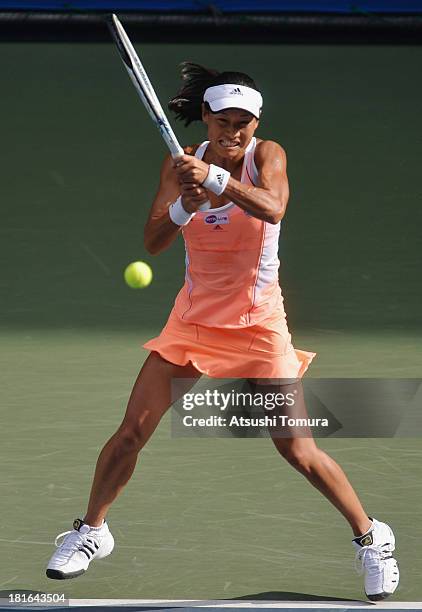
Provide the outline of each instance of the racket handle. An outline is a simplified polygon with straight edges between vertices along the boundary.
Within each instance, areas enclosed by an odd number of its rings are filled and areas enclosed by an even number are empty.
[[[170,150],[172,158],[175,159],[184,155],[184,151],[177,141],[172,143],[172,146]],[[170,148],[169,144],[167,143],[169,147]]]

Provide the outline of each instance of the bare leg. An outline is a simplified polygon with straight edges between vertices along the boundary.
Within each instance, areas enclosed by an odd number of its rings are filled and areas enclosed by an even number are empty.
[[[287,461],[307,478],[345,517],[349,523],[355,536],[363,535],[370,528],[371,522],[365,512],[357,495],[342,469],[331,457],[317,447],[312,438],[299,438],[295,439],[281,438],[273,438],[273,442],[280,453]]]
[[[171,396],[171,381],[175,378],[198,378],[202,375],[190,364],[183,366],[177,366],[161,358],[158,353],[152,352],[144,363],[132,390],[124,419],[116,432],[105,445],[98,458],[87,511],[84,521],[91,526],[100,526],[107,513],[108,509],[130,478],[134,470],[139,452],[146,443],[156,428],[160,420],[172,403]],[[191,386],[187,380],[186,391]]]
[[[276,428],[270,431],[273,442],[279,453],[331,502],[343,515],[349,523],[355,536],[361,535],[370,529],[371,523],[357,495],[341,467],[328,455],[317,447],[310,429],[306,427],[293,427],[283,431]],[[285,395],[294,391],[296,396],[294,408],[287,410],[283,408],[282,413],[297,418],[308,418],[301,382],[295,384],[283,385],[277,385],[277,391]],[[267,387],[258,386],[261,393],[269,389],[274,392],[274,384]]]

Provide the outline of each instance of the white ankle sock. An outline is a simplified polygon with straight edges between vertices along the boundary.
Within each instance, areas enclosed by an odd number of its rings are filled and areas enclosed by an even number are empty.
[[[86,523],[92,531],[93,530],[100,530],[104,527],[105,523],[104,519],[102,523],[100,526],[95,527],[90,525]]]

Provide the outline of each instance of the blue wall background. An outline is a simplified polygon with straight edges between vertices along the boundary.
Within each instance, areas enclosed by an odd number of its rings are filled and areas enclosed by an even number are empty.
[[[208,7],[212,6],[226,13],[235,12],[280,12],[287,11],[291,12],[350,13],[382,12],[387,13],[422,13],[422,0],[324,0],[219,0],[138,0],[134,1],[98,0],[81,0],[79,1],[52,1],[38,2],[16,1],[0,1],[0,10],[53,10],[58,11],[81,10],[148,11],[160,12],[181,11],[210,12]]]

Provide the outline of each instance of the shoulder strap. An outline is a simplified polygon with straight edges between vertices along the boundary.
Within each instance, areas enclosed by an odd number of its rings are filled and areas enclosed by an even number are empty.
[[[254,155],[256,147],[256,139],[257,138],[253,137],[247,148],[245,152],[245,156],[244,165],[242,176],[242,182],[248,178],[250,182],[254,185],[256,185],[258,181],[258,171],[254,159]]]

